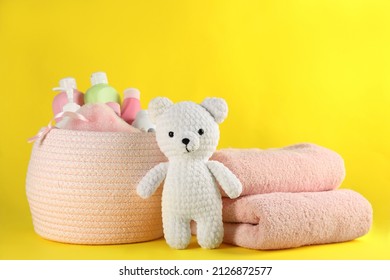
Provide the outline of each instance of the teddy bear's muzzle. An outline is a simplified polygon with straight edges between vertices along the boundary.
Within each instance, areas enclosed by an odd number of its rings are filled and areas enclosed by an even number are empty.
[[[183,135],[182,142],[183,143],[185,148],[185,152],[189,153],[192,152],[196,151],[199,147],[200,144],[199,137],[195,134],[191,132],[189,132],[185,134],[187,135]]]

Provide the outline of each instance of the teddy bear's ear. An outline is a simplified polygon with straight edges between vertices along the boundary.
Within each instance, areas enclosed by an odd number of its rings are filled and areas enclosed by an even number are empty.
[[[165,97],[156,97],[149,102],[148,108],[148,112],[151,119],[153,123],[157,123],[156,122],[160,115],[164,113],[169,107],[173,105],[173,102],[167,98]]]
[[[204,107],[214,118],[217,123],[219,124],[223,122],[227,116],[228,112],[228,108],[227,104],[225,100],[221,98],[206,98],[200,105]]]

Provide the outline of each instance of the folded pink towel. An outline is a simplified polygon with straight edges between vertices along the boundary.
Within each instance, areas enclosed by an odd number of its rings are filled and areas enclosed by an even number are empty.
[[[89,121],[87,122],[77,119],[71,119],[73,118],[63,119],[57,126],[60,128],[71,130],[91,131],[102,132],[127,132],[138,133],[141,131],[128,124],[117,115],[112,108],[105,104],[95,103],[97,104],[87,104],[81,107],[77,112],[85,117]]]
[[[372,221],[372,208],[369,202],[361,195],[351,190],[342,189],[333,191],[321,192],[293,193],[275,193],[245,196],[234,200],[223,198],[223,216],[225,233],[224,242],[248,248],[265,250],[291,248],[307,245],[332,243],[352,240],[364,235],[369,231]]]
[[[344,162],[340,155],[328,149],[312,144],[300,144],[281,148],[269,149],[265,150],[253,149],[223,149],[215,152],[211,159],[221,162],[231,170],[240,180],[243,186],[243,190],[241,196],[253,194],[258,194],[276,192],[303,192],[332,190],[337,188],[341,183],[345,176],[345,171]]]

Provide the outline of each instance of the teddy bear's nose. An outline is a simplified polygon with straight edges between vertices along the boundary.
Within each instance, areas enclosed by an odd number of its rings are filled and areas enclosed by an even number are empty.
[[[187,145],[190,141],[188,138],[183,138],[182,141],[183,144]]]

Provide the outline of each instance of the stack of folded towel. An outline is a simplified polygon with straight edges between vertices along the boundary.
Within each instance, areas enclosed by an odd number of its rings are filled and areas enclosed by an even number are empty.
[[[345,189],[336,190],[342,182],[345,176],[344,160],[336,153],[328,149],[311,144],[301,144],[283,148],[263,150],[255,149],[231,149],[219,150],[213,155],[212,159],[223,163],[239,178],[243,186],[243,191],[240,197],[236,199],[223,198],[223,218],[225,231],[224,242],[248,248],[265,250],[274,249],[292,248],[307,245],[332,243],[352,240],[365,234],[369,231],[372,221],[372,208],[369,202],[362,196],[354,191]]]

